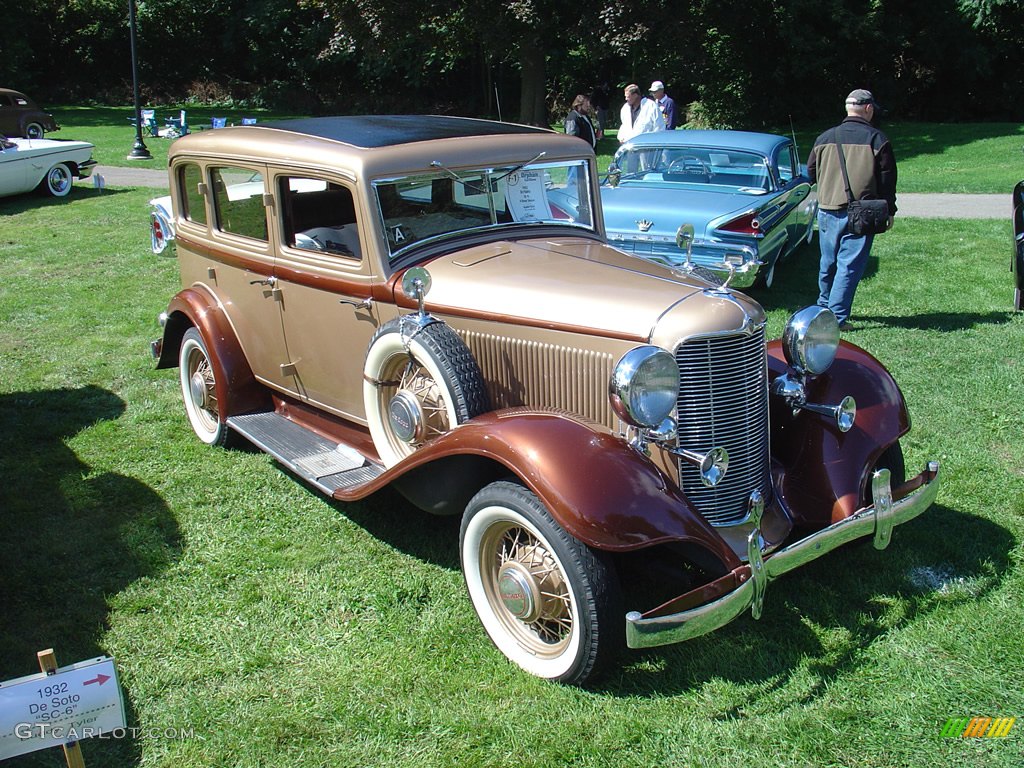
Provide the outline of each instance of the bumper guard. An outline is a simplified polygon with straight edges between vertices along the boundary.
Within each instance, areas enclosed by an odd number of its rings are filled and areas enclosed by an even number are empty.
[[[748,537],[748,563],[737,576],[747,579],[732,591],[713,601],[675,614],[645,618],[641,613],[633,611],[625,615],[627,645],[632,648],[646,648],[681,642],[709,633],[736,619],[749,608],[754,619],[760,618],[767,584],[776,578],[854,540],[871,535],[876,549],[885,549],[891,540],[893,528],[920,515],[935,501],[939,486],[939,463],[931,460],[923,473],[909,483],[915,489],[896,502],[892,498],[890,470],[882,469],[874,474],[871,484],[873,503],[849,517],[778,550],[766,558],[762,556],[760,534],[760,497],[752,498],[751,510],[755,525]]]

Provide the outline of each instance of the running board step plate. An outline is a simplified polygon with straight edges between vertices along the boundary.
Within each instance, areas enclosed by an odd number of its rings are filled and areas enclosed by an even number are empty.
[[[330,496],[338,489],[359,485],[374,479],[384,472],[384,466],[368,460],[356,450],[328,439],[274,412],[264,412],[231,417],[227,419],[228,426],[305,480]]]

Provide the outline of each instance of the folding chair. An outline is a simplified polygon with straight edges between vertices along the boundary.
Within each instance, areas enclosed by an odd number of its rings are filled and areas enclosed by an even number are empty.
[[[217,129],[225,127],[227,119],[226,117],[211,117],[211,124],[213,129]]]
[[[253,117],[243,117],[241,121],[241,125],[253,125],[257,123],[257,118]]]
[[[169,130],[165,135],[172,136],[181,136],[185,135],[189,132],[186,117],[186,110],[181,110],[178,118],[165,118],[165,124]]]
[[[159,131],[157,127],[154,109],[142,109],[140,111],[142,128],[144,133],[152,137],[159,137]],[[132,125],[136,125],[136,119],[130,116],[128,119]]]

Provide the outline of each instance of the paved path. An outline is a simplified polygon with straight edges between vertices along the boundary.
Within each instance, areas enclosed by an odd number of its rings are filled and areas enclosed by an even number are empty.
[[[1011,196],[1008,191],[1006,195],[984,194],[936,194],[904,193],[898,194],[899,217],[987,219],[1010,219]],[[168,178],[166,169],[135,167],[98,166],[94,172],[102,175],[108,185],[117,186],[149,187],[167,190]]]
[[[1008,191],[1005,195],[987,194],[939,194],[897,193],[898,217],[982,219],[999,219],[1010,220],[1012,194]]]

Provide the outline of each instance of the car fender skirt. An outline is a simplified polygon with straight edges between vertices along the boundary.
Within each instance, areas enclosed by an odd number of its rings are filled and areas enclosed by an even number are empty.
[[[826,373],[809,379],[806,388],[807,402],[835,406],[848,394],[856,400],[857,408],[855,424],[850,431],[842,433],[831,418],[805,411],[795,411],[780,397],[771,397],[771,446],[775,487],[793,518],[797,529],[818,529],[849,517],[870,499],[869,483],[874,466],[883,452],[910,429],[910,420],[902,393],[891,375],[880,362],[864,350],[842,340],[835,361]],[[768,344],[769,375],[772,380],[790,370],[785,362],[780,340]]]
[[[216,392],[221,418],[271,407],[269,393],[255,378],[231,324],[215,296],[205,288],[197,286],[180,291],[171,301],[167,310],[168,319],[164,328],[163,342],[156,368],[176,367],[182,338],[189,327],[195,326],[202,336],[210,355],[210,360],[215,372]]]
[[[445,463],[479,468],[486,458],[494,471],[513,474],[542,500],[560,525],[574,537],[596,549],[608,551],[628,551],[667,542],[686,541],[705,548],[730,569],[739,563],[725,542],[693,508],[675,485],[648,459],[607,428],[563,412],[514,408],[485,413],[442,435],[388,471],[402,493],[421,506],[424,493],[411,486],[430,483],[432,478],[445,478],[445,494],[451,494],[451,476],[456,473],[443,471]],[[468,484],[477,489],[493,477],[472,478]],[[427,498],[439,495],[426,492]]]

